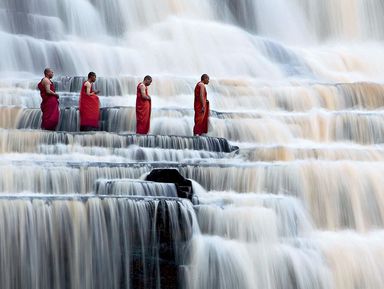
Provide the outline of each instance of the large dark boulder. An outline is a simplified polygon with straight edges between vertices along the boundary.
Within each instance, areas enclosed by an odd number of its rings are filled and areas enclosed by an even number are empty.
[[[178,198],[184,198],[188,199],[192,201],[193,193],[192,182],[181,175],[177,169],[153,169],[150,173],[146,178],[147,181],[150,181],[164,183],[174,183],[176,186]]]

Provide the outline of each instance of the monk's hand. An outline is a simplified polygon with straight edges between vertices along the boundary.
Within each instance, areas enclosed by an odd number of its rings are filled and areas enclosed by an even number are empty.
[[[201,112],[202,113],[206,112],[205,111],[205,107],[202,107]]]

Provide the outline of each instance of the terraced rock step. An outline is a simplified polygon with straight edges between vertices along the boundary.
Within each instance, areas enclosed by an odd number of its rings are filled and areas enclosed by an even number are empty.
[[[75,163],[71,164],[63,163],[28,163],[23,162],[2,162],[0,166],[0,192],[5,193],[21,193],[26,192],[57,194],[84,194],[93,192],[96,180],[126,178],[135,179],[140,178],[155,168],[177,168],[183,177],[194,180],[207,190],[212,191],[233,191],[247,193],[266,193],[290,195],[302,200],[318,227],[335,229],[346,228],[354,228],[362,230],[383,226],[384,220],[382,213],[384,209],[381,202],[382,196],[384,165],[380,162],[320,161],[300,161],[269,163],[229,164],[201,164],[139,163]],[[318,199],[325,199],[320,204]]]
[[[75,288],[135,288],[139,289],[154,288],[160,283],[161,288],[179,288],[178,272],[181,266],[185,265],[181,253],[193,234],[195,224],[194,212],[189,202],[176,199],[141,199],[125,197],[81,197],[67,196],[61,197],[53,196],[35,197],[29,196],[13,197],[0,197],[0,241],[3,249],[0,257],[8,263],[1,271],[0,275],[3,280],[12,276],[16,288],[24,288],[33,283],[39,288],[51,288],[51,284],[56,284],[56,288],[65,288],[76,283]],[[39,278],[35,272],[44,272],[44,278]]]
[[[131,195],[136,196],[154,196],[173,197],[177,198],[177,192],[175,183],[159,183],[155,182],[145,181],[134,179],[100,179],[96,181],[95,189],[95,193],[98,195],[127,196]]]
[[[0,152],[39,152],[38,147],[42,145],[55,145],[59,144],[66,145],[90,147],[121,148],[125,148],[131,145],[136,145],[142,147],[183,150],[201,150],[215,152],[221,152],[228,153],[237,150],[238,148],[229,144],[227,140],[223,138],[210,137],[204,136],[200,137],[184,136],[152,135],[118,134],[103,132],[52,132],[37,130],[0,130]]]
[[[239,194],[227,192],[224,196],[221,192],[201,193],[196,199],[195,209],[200,229],[203,234],[221,236],[227,239],[234,239],[246,241],[257,242],[264,240],[269,242],[275,241],[280,238],[288,238],[303,236],[313,229],[307,214],[301,204],[296,198],[282,195],[264,194]]]
[[[228,107],[244,107],[251,106],[271,110],[303,111],[318,107],[329,109],[353,109],[357,108],[374,109],[384,106],[384,84],[368,82],[342,83],[310,83],[274,85],[259,85],[250,81],[241,81],[225,79],[211,79],[210,88],[213,92],[209,97],[214,98],[218,95],[217,105]],[[121,98],[133,98],[137,84],[142,79],[135,77],[124,77],[112,78],[98,77],[96,84],[97,89],[101,91],[100,95],[103,104],[111,104],[116,103],[117,96]],[[192,89],[195,84],[195,79],[172,79],[172,86],[168,85],[170,79],[164,78],[156,78],[157,87],[152,88],[155,95],[163,97],[171,96],[177,102],[193,95]],[[70,107],[77,106],[82,83],[87,78],[76,76],[56,76],[53,80],[60,95],[62,105]],[[19,91],[17,97],[7,97],[8,92],[0,95],[0,103],[15,105],[19,104],[22,98],[27,107],[38,107],[41,100],[39,94],[35,91],[36,81],[29,84],[29,90]],[[14,83],[19,87],[24,87],[26,83]]]
[[[291,145],[259,145],[248,148],[241,148],[239,151],[239,155],[250,161],[261,161],[265,162],[280,161],[308,160],[328,160],[332,161],[345,160],[379,162],[384,161],[384,147],[377,145],[360,145],[340,143],[328,144],[323,145],[310,143],[306,145],[295,144]]]
[[[184,198],[192,200],[193,195],[192,182],[186,179],[175,169],[166,169],[153,169],[146,177],[146,181],[131,179],[100,179],[96,181],[95,189],[95,193],[99,195],[125,195],[148,196],[156,196],[175,197]]]
[[[363,144],[379,144],[384,142],[384,110],[366,111],[345,110],[341,111],[326,111],[321,109],[302,113],[277,111],[273,112],[267,110],[251,112],[216,112],[212,111],[209,123],[209,135],[224,137],[231,141],[265,143],[287,143],[304,139],[322,143],[347,141]],[[150,133],[157,135],[169,135],[192,136],[193,120],[193,110],[185,110],[159,109],[152,112]],[[106,108],[102,110],[101,125],[101,130],[111,132],[135,132],[136,126],[135,116],[133,108],[119,107],[115,108]],[[5,128],[34,129],[40,128],[41,118],[41,112],[37,109],[0,108],[0,127]],[[62,110],[58,131],[79,131],[78,111],[74,108]]]

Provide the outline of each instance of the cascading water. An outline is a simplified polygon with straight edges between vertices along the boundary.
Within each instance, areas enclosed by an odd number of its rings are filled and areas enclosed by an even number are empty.
[[[297,289],[384,289],[384,163],[384,16],[384,5],[382,0],[177,0],[16,0],[0,0],[0,264],[0,287],[5,289],[36,288],[140,288],[233,289],[240,288]],[[81,84],[89,70],[98,74],[96,85],[100,91],[102,132],[79,133],[78,99]],[[60,95],[61,119],[57,133],[41,131],[40,97],[36,85],[47,65],[55,71],[54,81]],[[193,88],[202,73],[211,75],[208,94],[212,109],[208,137],[192,138],[193,116]],[[136,85],[146,73],[154,76],[150,91],[153,106],[150,136],[134,136]],[[194,183],[194,204],[178,199],[175,184],[146,182],[145,177],[150,171],[159,168],[175,168]]]
[[[0,273],[2,288],[139,288],[140,284],[145,284],[143,288],[167,288],[167,281],[162,279],[162,262],[169,266],[177,264],[176,256],[166,259],[161,247],[170,242],[158,233],[159,228],[168,227],[168,239],[183,243],[191,233],[191,204],[165,200],[139,201],[116,198],[107,198],[101,199],[89,197],[61,199],[45,197],[31,199],[27,197],[14,199],[2,196],[0,202],[0,213],[2,217],[0,224],[0,242],[3,249],[0,254],[4,266]],[[161,217],[164,211],[168,211],[170,215],[166,218]],[[181,247],[174,250],[178,253]]]

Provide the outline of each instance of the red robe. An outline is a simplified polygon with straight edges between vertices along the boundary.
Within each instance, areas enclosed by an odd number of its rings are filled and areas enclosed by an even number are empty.
[[[203,96],[203,101],[205,104],[205,110],[206,111],[202,112],[201,111],[203,107],[203,103],[201,103],[200,96],[200,92],[201,88],[199,84],[201,83],[199,82],[196,86],[194,92],[195,96],[194,101],[194,112],[195,110],[194,123],[195,123],[193,131],[194,135],[198,134],[199,135],[204,134],[208,132],[208,127],[209,107],[209,103],[207,99],[207,93],[206,89],[205,92]]]
[[[88,127],[99,128],[100,110],[100,106],[99,97],[96,95],[92,95],[90,96],[86,94],[86,88],[85,81],[82,86],[79,102],[80,122],[80,126]],[[90,91],[92,94],[93,90],[93,86],[91,83],[91,89]]]
[[[144,99],[141,92],[140,85],[143,83],[139,83],[137,87],[136,109],[136,133],[139,134],[147,134],[149,131],[150,127],[151,105],[151,100]],[[148,95],[148,89],[146,86],[146,95]]]
[[[54,131],[58,125],[60,116],[59,103],[57,96],[47,93],[45,88],[42,82],[44,80],[42,79],[38,86],[42,100],[41,104],[42,118],[41,128],[47,130]],[[55,92],[55,88],[54,84],[50,80],[50,90]]]

